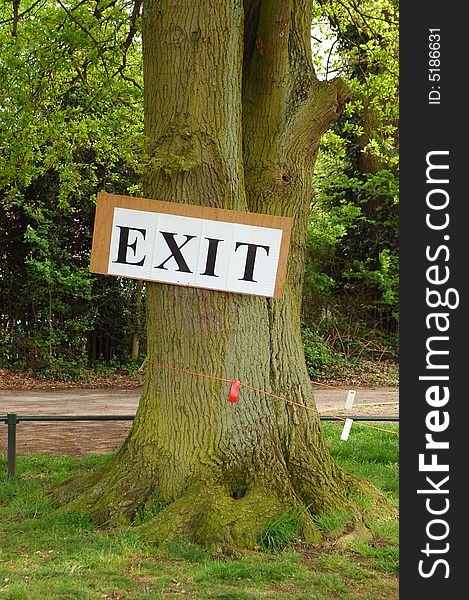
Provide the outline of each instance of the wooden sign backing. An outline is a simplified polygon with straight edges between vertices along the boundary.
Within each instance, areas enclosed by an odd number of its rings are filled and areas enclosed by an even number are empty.
[[[281,297],[286,270],[287,259],[292,223],[292,219],[285,217],[268,215],[169,202],[159,200],[140,198],[103,193],[98,193],[96,209],[90,266],[90,270],[95,273],[110,274],[109,269],[114,212],[116,208],[128,209],[134,211],[143,211],[205,220],[239,224],[278,230],[282,230],[273,298]],[[132,275],[131,278],[142,279],[148,279]],[[196,287],[206,287],[213,289],[208,286],[196,285]],[[156,279],[148,278],[152,282]],[[130,275],[118,275],[126,277]]]

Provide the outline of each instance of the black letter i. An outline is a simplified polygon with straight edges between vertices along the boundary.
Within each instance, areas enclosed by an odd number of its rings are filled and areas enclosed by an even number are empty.
[[[205,271],[204,273],[201,273],[201,275],[216,277],[219,277],[214,273],[219,241],[220,243],[224,240],[210,238],[206,238],[209,242]]]

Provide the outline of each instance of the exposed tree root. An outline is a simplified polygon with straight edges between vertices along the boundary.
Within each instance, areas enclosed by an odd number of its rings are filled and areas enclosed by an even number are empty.
[[[376,518],[377,510],[384,518],[394,511],[385,497],[368,482],[349,475],[336,466],[334,483],[321,486],[313,485],[314,478],[307,471],[285,482],[283,487],[273,486],[264,480],[250,482],[246,489],[233,491],[226,485],[207,480],[194,482],[177,498],[163,498],[155,484],[158,479],[153,472],[151,478],[135,475],[121,465],[126,453],[118,462],[119,454],[112,462],[93,474],[66,482],[54,490],[53,496],[59,511],[76,510],[88,512],[97,522],[111,526],[133,523],[146,541],[160,545],[177,538],[186,538],[205,546],[215,554],[234,556],[241,549],[254,549],[267,527],[287,510],[296,509],[299,515],[296,536],[307,543],[319,543],[323,537],[315,517],[340,512],[347,515],[347,521],[339,533],[336,543],[343,546],[355,539],[371,539],[366,524],[368,514]]]
[[[152,468],[140,468],[138,472],[129,465],[129,457],[124,446],[113,460],[93,473],[65,481],[54,489],[51,493],[52,500],[59,511],[74,510],[88,512],[95,521],[112,527],[131,522],[138,510],[142,508],[155,491],[156,479]]]
[[[204,545],[216,553],[226,553],[226,548],[254,548],[258,542],[261,535],[272,521],[292,505],[286,500],[260,486],[253,486],[240,498],[233,498],[224,487],[215,486],[207,488],[200,483],[189,489],[184,495],[166,508],[150,521],[139,527],[144,539],[161,544],[174,538],[185,537]],[[305,518],[301,519],[299,526],[301,537],[309,542],[318,541],[320,537],[312,521],[305,512]]]

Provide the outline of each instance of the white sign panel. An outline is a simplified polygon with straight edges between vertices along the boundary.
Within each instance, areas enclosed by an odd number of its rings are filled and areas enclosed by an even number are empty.
[[[108,268],[109,274],[154,281],[272,297],[274,295],[282,234],[282,230],[241,224],[224,222],[120,208],[115,208],[111,236],[111,246]]]
[[[104,194],[99,194],[98,199],[90,270],[99,273],[165,283],[206,288],[215,290],[272,297],[280,297],[285,271],[291,225],[291,220],[281,217],[171,203],[148,199],[134,199],[129,197]]]

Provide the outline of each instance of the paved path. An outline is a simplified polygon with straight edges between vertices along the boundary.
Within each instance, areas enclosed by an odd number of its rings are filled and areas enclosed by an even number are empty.
[[[142,388],[130,389],[73,389],[18,390],[0,390],[0,417],[14,411],[20,415],[134,415],[137,408]],[[131,425],[130,421],[116,422],[64,422],[18,423],[17,444],[18,454],[41,453],[69,454],[79,456],[91,453],[104,453],[113,451],[120,447]],[[355,388],[356,392],[353,414],[388,415],[399,415],[398,394],[397,388]],[[344,409],[348,388],[336,388],[314,385],[316,404],[320,413],[331,415],[343,415],[351,412]],[[0,453],[6,452],[6,425],[0,422]]]

